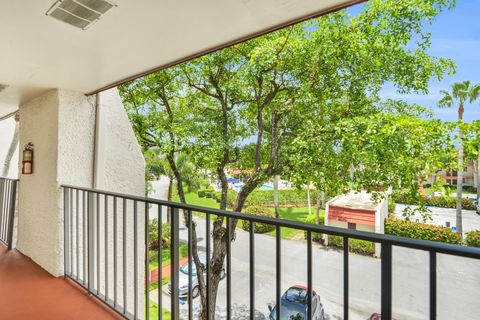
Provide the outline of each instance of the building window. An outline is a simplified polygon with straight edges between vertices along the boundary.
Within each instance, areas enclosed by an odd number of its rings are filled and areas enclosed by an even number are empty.
[[[355,230],[356,230],[356,223],[352,223],[348,222],[348,229]]]

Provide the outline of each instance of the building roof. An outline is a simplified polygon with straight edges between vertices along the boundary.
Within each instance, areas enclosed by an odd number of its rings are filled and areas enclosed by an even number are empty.
[[[372,199],[372,194],[363,191],[359,193],[353,192],[348,194],[337,197],[330,201],[330,206],[342,207],[352,209],[375,210],[381,203],[375,203]]]
[[[48,89],[59,88],[90,94],[115,86],[122,82],[196,57],[277,29],[281,27],[344,8],[365,0],[331,0],[327,1],[309,0],[211,0],[207,1],[189,0],[178,1],[156,0],[113,0],[117,6],[113,8],[87,29],[83,30],[57,20],[46,14],[57,0],[26,0],[22,1],[0,1],[0,38],[2,42],[0,53],[0,85],[8,86],[0,91],[0,116],[14,110],[18,104]],[[84,4],[89,0],[73,0]]]

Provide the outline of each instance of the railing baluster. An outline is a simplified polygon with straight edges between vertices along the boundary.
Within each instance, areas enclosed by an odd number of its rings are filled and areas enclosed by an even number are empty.
[[[69,239],[68,231],[69,229],[69,219],[68,221],[69,214],[68,210],[70,205],[69,200],[69,189],[65,187],[64,192],[64,274],[66,275],[68,274],[68,270],[69,260],[68,262],[69,255],[68,251],[69,245],[68,239]]]
[[[0,179],[0,240],[3,241],[4,241],[2,229],[3,229],[3,222],[6,210],[6,206],[4,201],[5,197],[5,193],[6,189],[5,185],[7,181],[8,180]]]
[[[87,217],[86,211],[87,213],[87,196],[86,198],[87,192],[83,190],[82,195],[82,223],[83,227],[82,227],[83,255],[83,284],[85,287],[88,282],[87,277],[87,231],[86,233],[87,228],[86,215]]]
[[[135,199],[134,202],[134,216],[133,214],[134,222],[134,245],[133,249],[134,253],[134,270],[133,274],[134,278],[134,319],[138,319],[138,252],[138,248],[137,250],[138,244],[138,239],[137,231],[138,225],[137,220],[138,220],[137,216],[138,208],[138,203]]]
[[[207,309],[206,311],[207,319],[210,320],[212,315],[210,313],[210,281],[210,214],[207,213],[206,216],[206,292]],[[215,310],[212,311],[215,313]]]
[[[76,218],[75,216],[76,224],[76,231],[75,235],[76,247],[76,278],[78,281],[80,272],[79,271],[79,259],[80,255],[79,250],[79,191],[77,188],[76,193],[76,208],[75,212]]]
[[[193,320],[193,303],[192,290],[193,292],[192,283],[192,265],[193,261],[192,256],[193,247],[192,240],[192,232],[193,224],[192,217],[193,219],[192,212],[193,211],[188,211],[188,263],[188,296],[187,294],[188,302],[188,316],[189,320]]]
[[[437,311],[437,257],[435,252],[430,250],[429,255],[429,278],[430,286],[429,290],[430,290],[429,294],[430,306],[430,320],[434,320],[436,319]]]
[[[127,263],[127,252],[126,241],[127,219],[126,215],[127,211],[127,199],[123,197],[123,208],[122,206],[123,213],[122,217],[123,221],[122,228],[123,226],[123,233],[122,237],[123,243],[122,247],[123,251],[122,257],[123,259],[122,273],[123,279],[123,313],[126,314],[127,312],[128,301],[127,294],[127,273],[126,269]]]
[[[308,320],[312,320],[312,263],[313,265],[312,258],[312,235],[310,231],[307,231],[307,318]]]
[[[391,319],[392,315],[392,252],[392,245],[389,243],[382,243],[381,246],[381,313],[383,319]]]
[[[146,313],[146,320],[150,319],[150,292],[149,288],[150,284],[149,263],[149,204],[147,201],[145,204],[145,275],[146,297],[145,301]]]
[[[117,253],[118,248],[117,247],[117,240],[118,236],[117,234],[118,230],[117,223],[118,223],[117,216],[118,207],[117,203],[118,199],[115,195],[113,198],[113,228],[114,232],[113,237],[113,247],[114,252],[113,256],[114,268],[114,307],[116,310],[117,306],[117,300],[118,296],[117,287],[118,280],[117,269],[118,258]]]
[[[227,241],[226,248],[226,277],[227,287],[226,291],[227,309],[227,320],[231,320],[231,240],[232,242],[231,235],[230,218],[226,216],[226,230],[227,234],[226,241]]]
[[[98,192],[96,195],[96,246],[97,254],[96,267],[96,271],[97,287],[96,290],[98,296],[101,292],[100,287],[100,195]]]
[[[94,196],[93,192],[88,192],[88,213],[87,218],[88,232],[87,236],[88,244],[88,290],[91,295],[93,293],[94,285]]]
[[[69,275],[72,276],[73,272],[73,189],[69,189],[69,205],[70,203],[69,210],[69,216],[68,220],[69,224],[69,244],[70,248],[69,255],[69,266],[68,271],[69,269]]]
[[[252,221],[250,222],[249,237],[249,255],[250,255],[249,259],[250,267],[249,274],[250,280],[249,284],[250,288],[250,319],[255,319],[255,262],[254,231],[254,227],[255,223]]]
[[[344,320],[348,320],[349,318],[349,241],[348,237],[344,237],[343,240],[343,292],[344,304],[343,308],[344,310],[344,314],[343,318]]]
[[[109,281],[108,270],[109,261],[108,256],[108,224],[108,195],[104,195],[104,221],[105,225],[104,238],[104,252],[105,258],[104,260],[105,264],[104,269],[105,277],[104,275],[105,281],[105,301],[108,301],[109,289],[109,284],[108,286]]]
[[[163,226],[162,207],[159,203],[158,206],[158,228],[157,232],[158,242],[158,251],[157,256],[158,266],[157,270],[158,282],[158,319],[161,320],[162,318],[162,305],[163,307],[162,298],[162,244],[163,246],[162,239],[162,228]]]
[[[179,320],[179,208],[172,208],[171,213],[171,278],[171,310],[172,320]]]
[[[281,269],[282,271],[281,264],[281,228],[280,226],[276,226],[276,319],[279,320],[281,319],[281,297],[282,293],[281,288]]]

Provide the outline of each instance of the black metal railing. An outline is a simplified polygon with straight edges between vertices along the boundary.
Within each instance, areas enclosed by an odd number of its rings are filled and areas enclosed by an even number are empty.
[[[210,257],[210,216],[225,216],[227,229],[226,246],[226,311],[227,319],[231,319],[232,287],[230,220],[235,219],[249,221],[249,289],[250,319],[254,318],[256,296],[255,287],[255,244],[254,224],[259,223],[273,225],[276,229],[275,260],[276,268],[275,294],[276,306],[281,306],[281,279],[282,275],[281,254],[281,227],[303,230],[306,234],[307,260],[307,284],[306,288],[307,308],[307,319],[312,320],[312,280],[313,274],[312,235],[317,233],[343,237],[343,319],[349,319],[349,239],[357,239],[379,243],[381,247],[381,308],[382,319],[392,319],[392,246],[414,249],[429,252],[429,319],[437,319],[437,254],[443,254],[476,259],[480,259],[480,249],[443,243],[420,240],[299,222],[207,208],[91,189],[64,185],[65,231],[65,275],[78,283],[124,317],[130,319],[149,318],[150,293],[148,289],[149,285],[149,240],[148,227],[149,219],[155,217],[159,220],[157,234],[159,240],[157,258],[161,266],[162,248],[161,241],[163,214],[165,209],[170,210],[171,249],[170,247],[171,273],[170,311],[172,319],[180,319],[179,294],[179,256],[180,210],[187,214],[188,248],[188,259],[192,262],[192,214],[196,212],[204,214],[206,222],[206,257]],[[186,297],[188,305],[187,319],[193,319],[191,293]],[[192,293],[192,266],[188,262],[188,292]],[[162,293],[158,292],[158,319],[162,319]],[[206,260],[206,284],[208,289],[210,268],[209,259]],[[276,308],[275,319],[281,319],[280,308]],[[160,266],[158,279],[161,283],[162,275]],[[210,304],[210,295],[206,294],[206,301]],[[212,319],[213,315],[208,314],[207,318]],[[138,304],[142,299],[144,306]],[[144,262],[143,266],[139,266],[139,262]],[[133,273],[128,273],[129,267]]]
[[[9,250],[12,249],[13,244],[14,222],[15,215],[17,204],[17,197],[16,199],[17,192],[18,180],[5,178],[0,178],[0,242],[2,242],[7,246]]]

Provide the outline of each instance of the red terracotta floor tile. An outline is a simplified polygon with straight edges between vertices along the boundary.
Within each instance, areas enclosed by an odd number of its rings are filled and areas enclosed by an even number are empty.
[[[0,243],[0,320],[26,320],[41,319],[49,320],[100,319],[123,319],[93,297],[89,297],[84,290],[73,282],[62,277],[55,278],[27,257],[15,250],[8,251],[4,245]]]

